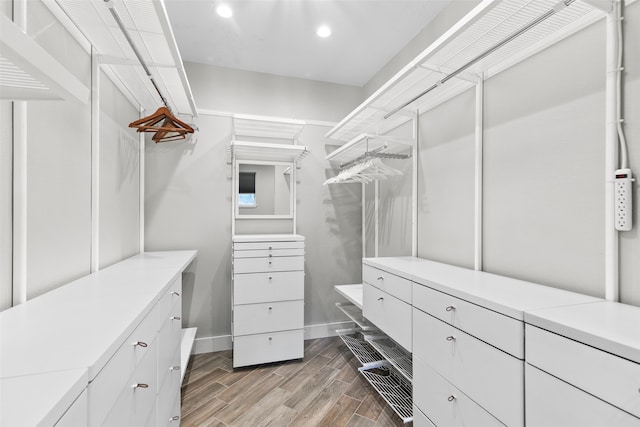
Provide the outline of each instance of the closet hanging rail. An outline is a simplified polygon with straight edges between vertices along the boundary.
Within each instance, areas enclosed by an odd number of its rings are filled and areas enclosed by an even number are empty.
[[[156,110],[156,112],[151,115],[135,121],[129,124],[129,127],[136,128],[138,132],[154,132],[152,140],[157,143],[182,139],[186,139],[186,134],[191,133],[195,133],[193,127],[175,117],[172,113],[167,100],[161,91],[151,72],[118,13],[112,0],[104,0],[105,3],[118,26],[129,44],[147,76],[158,94],[164,105]]]
[[[475,64],[488,56],[505,45],[528,31],[574,2],[576,0],[562,0],[549,10],[514,32],[496,44],[484,51],[450,73],[420,93],[409,100],[391,110],[391,111],[384,115],[384,119],[387,119],[433,90],[437,88]]]

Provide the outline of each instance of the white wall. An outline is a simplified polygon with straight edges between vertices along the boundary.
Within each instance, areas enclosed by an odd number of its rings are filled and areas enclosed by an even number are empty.
[[[604,152],[605,26],[601,21],[485,82],[484,117],[483,250],[485,271],[501,274],[600,297],[604,296]],[[420,129],[418,201],[418,256],[468,267],[473,267],[473,221],[474,91],[470,90],[420,116]],[[640,47],[640,3],[626,7],[625,28],[627,46],[626,53],[624,97],[625,121],[632,169],[640,175],[640,128],[636,119],[640,106],[640,59],[634,54]],[[635,230],[620,234],[621,301],[640,306],[640,267],[637,260],[640,255],[640,238],[638,234],[638,184],[634,182]],[[400,227],[403,220],[393,220],[394,227]]]
[[[0,184],[2,203],[0,238],[1,273],[0,278],[0,309],[44,293],[90,272],[93,239],[99,238],[101,253],[97,263],[103,266],[126,258],[139,251],[139,165],[137,136],[126,124],[138,117],[137,111],[103,74],[97,96],[101,97],[100,110],[92,113],[91,102],[84,104],[78,101],[39,101],[17,102],[3,101],[0,108],[2,169]],[[26,32],[83,83],[91,88],[92,75],[91,56],[41,2],[29,1],[26,5]],[[92,114],[97,114],[100,131],[99,174],[94,177],[100,182],[99,216],[98,235],[92,236]],[[6,13],[11,10],[4,1],[1,12]],[[17,268],[11,268],[14,260]]]
[[[200,114],[198,122],[199,131],[194,141],[159,144],[147,143],[145,175],[145,250],[196,248],[199,252],[193,282],[185,286],[185,325],[198,327],[197,351],[210,351],[220,344],[227,347],[231,317],[231,167],[225,163],[225,146],[229,143],[232,131],[231,118],[208,114]],[[346,319],[333,305],[337,298],[332,285],[359,282],[361,264],[360,215],[361,211],[359,187],[339,186],[321,186],[332,172],[324,158],[328,150],[324,136],[329,126],[306,125],[299,138],[299,144],[309,146],[312,152],[302,161],[297,177],[298,233],[306,236],[305,325],[325,324]],[[339,119],[360,102],[360,88],[327,84],[256,73],[236,72],[187,62],[186,68],[196,103],[201,109],[267,116],[327,121]],[[254,232],[291,233],[291,221],[263,220],[237,220],[237,232],[245,234]]]

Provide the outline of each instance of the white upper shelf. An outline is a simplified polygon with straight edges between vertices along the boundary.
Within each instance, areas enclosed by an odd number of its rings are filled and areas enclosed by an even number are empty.
[[[577,1],[567,0],[484,0],[475,8],[426,49],[325,135],[329,138],[344,141],[350,140],[362,133],[384,134],[411,119],[416,111],[424,112],[459,94],[473,86],[482,78],[486,79],[512,66],[530,56],[606,16],[606,8],[610,1],[588,0]],[[438,86],[427,94],[410,103],[395,114],[385,118],[387,114],[416,97],[452,72],[457,70],[533,21],[551,10],[556,10],[551,16],[471,65],[455,77]]]
[[[257,116],[250,116],[237,114],[233,116],[233,122],[234,134],[237,136],[244,136],[279,139],[296,140],[301,132],[305,124],[304,121]]]
[[[413,140],[409,140],[387,136],[363,134],[354,138],[334,151],[328,154],[325,158],[326,160],[339,162],[343,164],[352,161],[369,152],[381,152],[387,154],[404,154],[410,151],[413,144]]]
[[[112,0],[113,5],[120,16],[134,43],[151,72],[163,95],[176,115],[181,114],[197,116],[197,111],[191,90],[164,5],[163,0]],[[54,0],[84,35],[98,52],[101,65],[110,69],[146,111],[154,111],[163,104],[160,98],[122,31],[118,26],[106,3],[101,0]]]
[[[310,151],[307,146],[297,145],[241,141],[233,140],[227,147],[227,163],[231,163],[233,159],[237,160],[290,162],[294,162],[298,160],[302,160]]]
[[[75,99],[87,104],[89,97],[89,89],[35,41],[25,33],[12,21],[4,14],[0,12],[0,99],[17,101],[22,100]]]

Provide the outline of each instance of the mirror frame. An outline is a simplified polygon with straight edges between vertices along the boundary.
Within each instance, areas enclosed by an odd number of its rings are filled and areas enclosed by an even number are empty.
[[[234,166],[233,178],[234,182],[233,200],[234,214],[235,219],[254,219],[258,220],[269,219],[294,219],[295,188],[296,182],[295,172],[296,168],[295,162],[266,161],[250,160],[236,160]],[[291,185],[289,193],[289,213],[279,215],[275,214],[267,215],[242,215],[239,210],[240,208],[238,201],[239,189],[239,180],[240,166],[241,164],[250,165],[261,165],[286,166],[291,167]]]

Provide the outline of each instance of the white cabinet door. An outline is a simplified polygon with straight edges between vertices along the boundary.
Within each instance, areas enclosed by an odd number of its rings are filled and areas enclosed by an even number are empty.
[[[640,427],[640,419],[633,416],[528,364],[526,368],[526,427]],[[594,369],[602,368],[594,365]]]
[[[411,305],[406,303],[367,283],[363,284],[363,313],[364,317],[374,324],[388,335],[388,336],[410,352],[412,351],[412,330]]]

